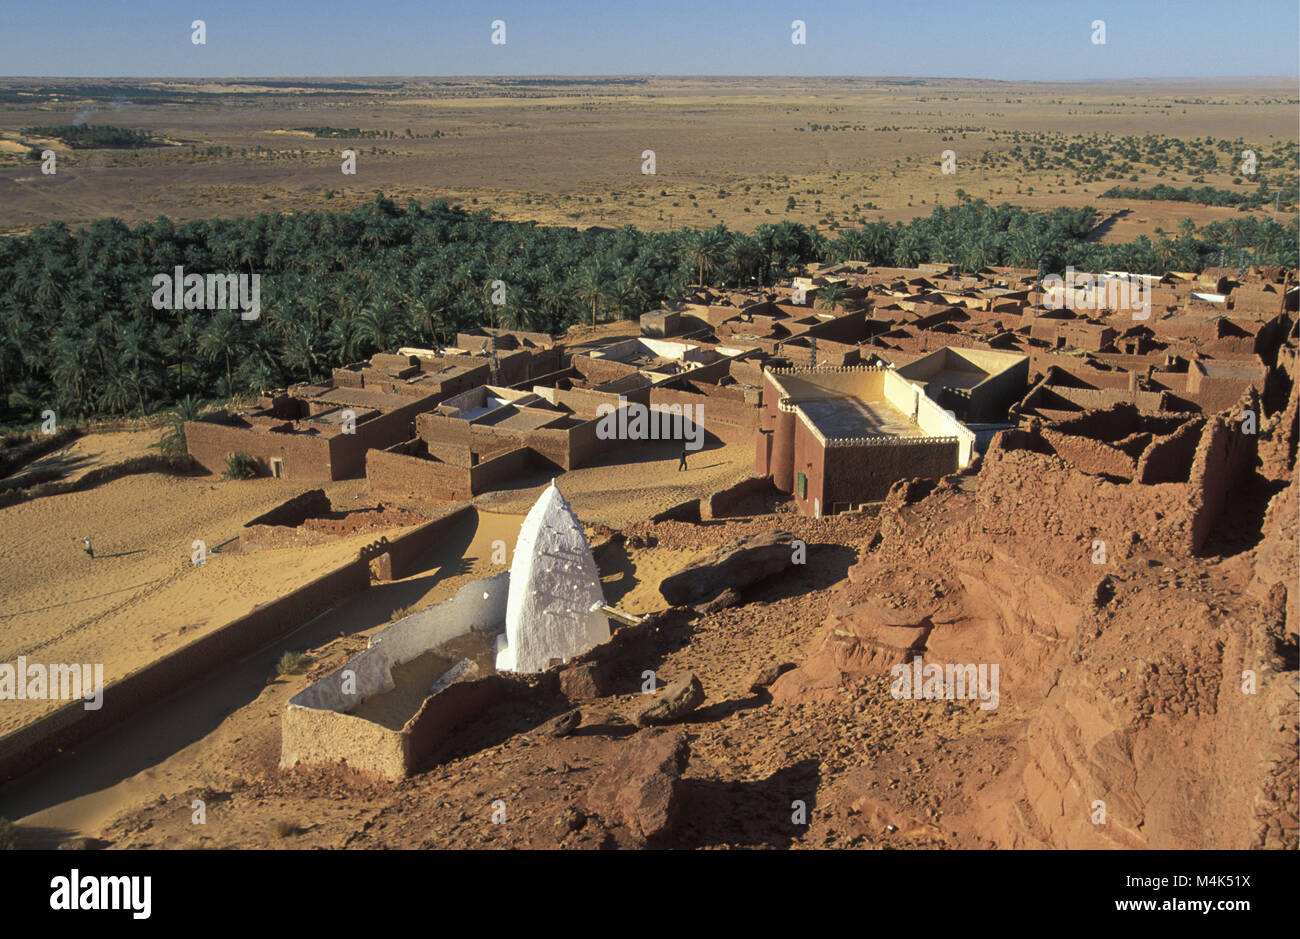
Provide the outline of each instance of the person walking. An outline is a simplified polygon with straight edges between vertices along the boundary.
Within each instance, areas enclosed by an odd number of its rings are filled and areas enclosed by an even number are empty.
[[[679,472],[687,469],[687,449],[684,443],[680,454],[678,470]]]
[[[89,537],[83,537],[84,552],[92,559],[94,558],[93,546]]]

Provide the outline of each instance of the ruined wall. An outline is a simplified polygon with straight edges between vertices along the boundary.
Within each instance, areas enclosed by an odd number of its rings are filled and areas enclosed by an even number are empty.
[[[1155,438],[1141,455],[1136,468],[1136,480],[1143,484],[1153,484],[1169,482],[1187,482],[1204,426],[1204,420],[1190,420],[1171,434]]]
[[[1086,437],[1057,432],[1045,427],[1041,432],[1041,437],[1059,457],[1080,471],[1092,475],[1106,475],[1130,481],[1135,474],[1137,460],[1127,453],[1103,442]]]
[[[1195,512],[1192,536],[1192,551],[1198,551],[1203,546],[1222,513],[1230,491],[1241,484],[1253,467],[1257,450],[1258,434],[1242,434],[1240,422],[1228,422],[1219,416],[1209,420],[1203,432],[1193,461],[1189,482],[1192,492]]]
[[[1115,388],[1092,390],[1063,387],[1054,387],[1052,391],[1077,406],[1089,410],[1105,410],[1119,404],[1132,404],[1144,411],[1155,412],[1166,410],[1171,398],[1166,392],[1146,392]]]
[[[1195,382],[1196,388],[1192,388],[1192,381],[1188,382],[1188,390],[1182,393],[1183,398],[1190,400],[1200,407],[1203,413],[1214,414],[1232,407],[1252,383],[1247,379],[1201,377]],[[1264,384],[1262,380],[1257,383],[1261,390]]]
[[[386,778],[400,778],[405,775],[407,764],[405,739],[400,732],[346,713],[290,705],[285,708],[281,728],[281,768],[290,769],[298,765],[326,764],[340,762],[355,770]]]
[[[426,700],[418,712],[403,728],[405,773],[414,772],[422,762],[432,755],[457,727],[475,719],[489,706],[508,697],[525,693],[528,687],[513,677],[501,675],[490,675],[479,679],[454,683]]]

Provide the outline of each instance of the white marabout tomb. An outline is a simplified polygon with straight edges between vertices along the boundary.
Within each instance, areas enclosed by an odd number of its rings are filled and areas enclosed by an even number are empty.
[[[522,525],[511,564],[506,614],[506,631],[497,641],[496,670],[528,673],[544,671],[555,659],[566,660],[610,639],[608,618],[602,610],[604,599],[597,568],[582,526],[553,481],[528,513]]]

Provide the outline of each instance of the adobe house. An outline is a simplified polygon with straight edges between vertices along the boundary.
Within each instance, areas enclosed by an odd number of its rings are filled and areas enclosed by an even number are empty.
[[[924,394],[922,386],[904,379],[896,369],[866,366],[768,370],[764,372],[763,405],[756,441],[756,476],[771,476],[776,489],[793,495],[802,512],[814,518],[849,510],[866,503],[882,500],[895,482],[909,478],[937,479],[966,466],[973,457],[975,434]]]
[[[425,367],[416,356],[378,354],[367,362],[336,369],[327,384],[301,384],[259,399],[258,406],[236,415],[217,415],[184,424],[188,452],[198,465],[209,472],[222,472],[231,454],[242,453],[252,457],[261,475],[316,481],[338,480],[363,475],[366,450],[390,447],[414,437],[415,415],[434,409],[444,398],[487,381],[490,372],[486,365],[446,365],[440,360]]]

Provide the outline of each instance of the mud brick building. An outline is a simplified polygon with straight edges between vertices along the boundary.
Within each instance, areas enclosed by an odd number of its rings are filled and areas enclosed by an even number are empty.
[[[764,375],[763,407],[756,439],[756,476],[770,476],[778,490],[791,494],[803,512],[814,517],[841,512],[883,498],[894,483],[905,478],[940,478],[970,463],[976,435],[926,396],[920,386],[901,377],[894,369],[877,367],[821,368],[767,370]]]
[[[334,480],[364,476],[366,451],[391,447],[415,437],[415,416],[431,410],[448,397],[485,385],[490,379],[494,363],[458,353],[441,354],[428,350],[404,350],[398,354],[378,354],[369,361],[335,369],[326,384],[301,384],[260,398],[256,407],[238,414],[223,414],[185,423],[188,453],[203,470],[221,473],[231,455],[239,452],[252,458],[260,474],[314,481]],[[539,350],[545,360],[537,367],[551,369],[552,350]],[[527,359],[534,354],[525,348],[517,353]],[[522,373],[527,374],[533,367],[523,362]]]

